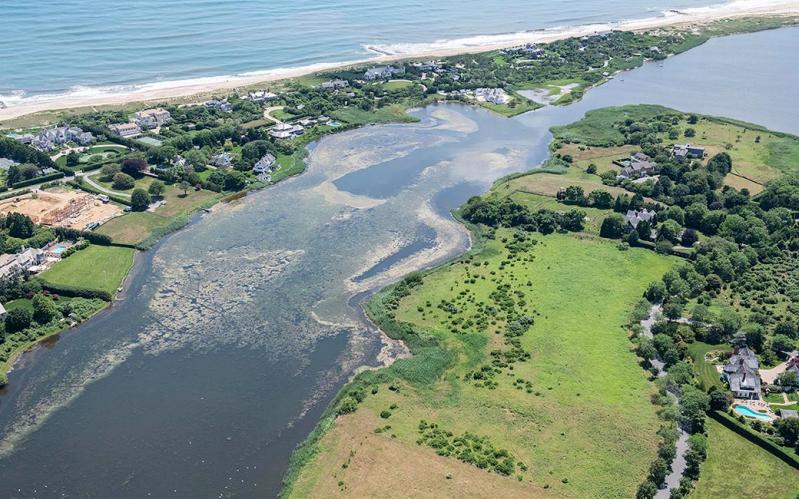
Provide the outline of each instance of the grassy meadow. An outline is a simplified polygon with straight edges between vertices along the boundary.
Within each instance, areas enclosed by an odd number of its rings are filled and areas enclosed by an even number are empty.
[[[775,456],[734,433],[714,420],[708,418],[707,426],[708,434],[708,459],[702,464],[700,477],[690,497],[697,499],[756,498],[783,499],[795,499],[799,490],[799,472]]]
[[[351,445],[353,432],[371,433],[385,425],[391,426],[376,437],[391,440],[392,455],[373,455],[373,460],[400,461],[419,453],[435,456],[435,450],[418,444],[420,421],[434,422],[455,435],[474,434],[487,438],[494,447],[505,449],[520,463],[513,474],[497,482],[495,495],[512,494],[521,482],[529,493],[542,490],[569,497],[632,497],[656,452],[659,422],[648,396],[652,390],[631,350],[624,327],[631,308],[649,282],[660,277],[674,261],[642,249],[620,252],[614,243],[584,234],[558,234],[535,237],[529,248],[510,257],[504,241],[513,241],[513,233],[501,229],[481,250],[425,276],[423,284],[400,302],[396,317],[448,351],[440,379],[429,361],[426,366],[416,358],[397,362],[392,368],[397,374],[396,391],[381,384],[374,395],[367,396],[355,414],[340,417],[336,422],[351,438],[323,437],[315,461],[343,453],[342,445]],[[478,323],[485,306],[509,295],[515,297],[517,308],[536,322],[520,339],[522,348],[531,355],[529,360],[512,363],[484,383],[470,375],[491,362],[491,351],[504,349],[502,313],[483,329],[465,325],[459,318]],[[374,480],[381,482],[403,479],[389,471],[379,476],[368,475],[370,467],[357,461],[361,450],[353,447],[352,464],[345,468],[307,465],[292,489],[294,496],[339,495],[348,490],[346,485]],[[412,473],[431,480],[424,458]],[[461,494],[469,493],[469,481],[457,482],[458,476],[451,477]],[[443,299],[459,309],[454,315],[438,306]],[[378,422],[372,427],[357,427],[361,417]],[[464,464],[450,457],[453,471]],[[448,479],[443,474],[436,477],[444,487]],[[358,463],[364,474],[353,471]]]

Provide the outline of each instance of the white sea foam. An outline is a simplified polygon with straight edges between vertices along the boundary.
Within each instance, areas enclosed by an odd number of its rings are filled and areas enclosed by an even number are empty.
[[[699,22],[751,14],[799,14],[799,0],[735,0],[708,6],[665,11],[653,17],[575,26],[556,26],[534,31],[475,36],[422,43],[396,43],[363,45],[365,57],[361,59],[336,62],[317,63],[303,66],[275,68],[235,74],[117,86],[76,86],[65,92],[33,95],[20,90],[0,95],[0,100],[6,107],[0,106],[0,119],[9,119],[34,112],[53,109],[120,104],[129,102],[183,97],[205,92],[228,89],[303,75],[332,68],[373,61],[383,61],[403,57],[446,55],[479,50],[487,50],[531,42],[546,42],[573,36],[582,36],[613,29],[645,29],[685,22]]]

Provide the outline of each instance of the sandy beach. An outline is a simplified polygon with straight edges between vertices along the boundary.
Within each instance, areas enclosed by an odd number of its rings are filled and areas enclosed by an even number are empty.
[[[526,43],[543,43],[610,30],[639,31],[670,27],[698,25],[725,19],[761,16],[799,16],[799,0],[738,0],[712,6],[665,12],[660,16],[619,22],[594,24],[564,28],[556,28],[499,35],[488,35],[426,43],[366,47],[376,54],[374,57],[333,63],[322,63],[293,68],[281,68],[240,74],[143,84],[121,89],[86,88],[66,94],[32,96],[4,102],[5,108],[0,109],[0,120],[9,120],[37,112],[165,100],[234,89],[299,77],[317,72],[364,63],[385,63],[402,59],[425,57],[441,57],[494,50]]]

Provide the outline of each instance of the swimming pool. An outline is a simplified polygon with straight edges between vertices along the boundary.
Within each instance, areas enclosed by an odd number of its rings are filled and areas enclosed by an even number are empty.
[[[54,247],[51,250],[52,253],[59,254],[66,250],[68,246],[64,245],[58,245]]]
[[[763,421],[771,421],[772,418],[766,414],[755,411],[746,406],[742,405],[736,405],[734,408],[735,412],[744,416],[754,418]]]

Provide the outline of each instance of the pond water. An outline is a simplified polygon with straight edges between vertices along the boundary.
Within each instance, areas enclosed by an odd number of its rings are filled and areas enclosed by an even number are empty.
[[[312,149],[307,173],[207,214],[140,257],[123,299],[88,323],[23,357],[0,396],[0,496],[36,497],[67,496],[271,496],[278,492],[292,449],[307,436],[334,394],[359,365],[376,365],[377,353],[386,346],[377,332],[364,321],[356,303],[371,291],[409,272],[452,257],[468,248],[469,236],[448,212],[504,175],[533,168],[546,157],[550,126],[572,122],[594,107],[630,103],[660,103],[687,110],[739,118],[789,132],[799,133],[799,104],[787,79],[795,83],[799,49],[799,29],[782,30],[713,40],[686,54],[630,72],[589,93],[583,101],[565,108],[550,107],[509,120],[480,109],[457,105],[438,105],[415,111],[420,123],[368,127],[325,138]]]

